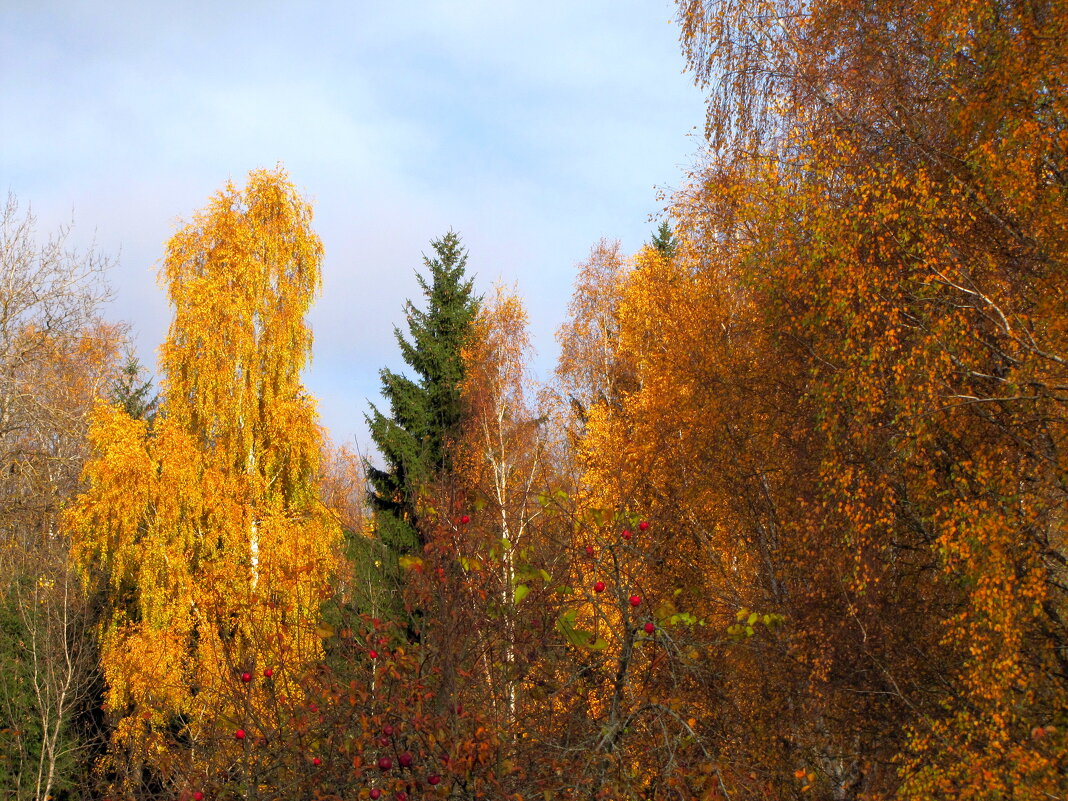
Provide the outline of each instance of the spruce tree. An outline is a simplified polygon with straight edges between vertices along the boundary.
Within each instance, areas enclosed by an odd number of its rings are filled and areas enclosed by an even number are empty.
[[[147,371],[134,354],[127,352],[125,364],[110,389],[109,400],[122,408],[133,419],[144,419],[150,423],[154,420],[159,404],[159,394],[152,391],[154,383],[151,376],[144,377]]]
[[[666,221],[662,221],[653,236],[650,244],[656,250],[666,259],[672,259],[676,253],[678,246],[678,240],[676,239],[670,226]]]
[[[381,370],[382,394],[390,406],[389,417],[373,406],[367,419],[371,435],[385,463],[382,470],[368,464],[371,506],[376,512],[378,537],[393,558],[420,550],[424,541],[419,529],[418,502],[420,491],[449,467],[448,441],[456,433],[461,417],[462,349],[467,341],[481,299],[473,294],[473,281],[465,275],[467,255],[458,235],[452,231],[432,243],[434,258],[423,256],[427,274],[416,276],[427,302],[425,312],[408,300],[405,307],[408,329],[407,339],[399,328],[394,329],[404,359],[414,372],[414,379],[387,369]]]

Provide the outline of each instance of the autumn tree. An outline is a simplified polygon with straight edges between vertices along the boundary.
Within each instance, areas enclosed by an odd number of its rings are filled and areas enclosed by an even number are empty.
[[[97,408],[90,433],[94,456],[83,472],[87,487],[66,518],[76,563],[87,581],[105,592],[111,612],[104,631],[102,662],[108,686],[107,708],[116,721],[110,772],[130,793],[166,788],[182,766],[199,765],[201,771],[223,770],[242,753],[234,729],[253,729],[268,688],[249,693],[236,692],[242,672],[272,670],[277,686],[294,687],[303,668],[322,653],[316,626],[339,535],[337,523],[323,508],[315,481],[320,457],[320,436],[313,405],[299,379],[310,353],[311,335],[303,318],[319,286],[322,245],[311,228],[311,209],[280,170],[251,172],[244,190],[229,184],[169,240],[160,275],[175,311],[169,334],[161,351],[162,411],[151,425],[110,404]]]
[[[607,403],[614,407],[629,384],[630,376],[625,357],[617,348],[619,325],[618,310],[623,280],[629,267],[617,241],[610,242],[603,239],[591,249],[589,257],[579,265],[567,319],[556,335],[562,350],[556,372],[561,394],[568,407],[573,421],[567,426],[576,433],[580,432],[591,409],[598,403]]]
[[[455,445],[454,469],[462,514],[446,516],[444,540],[437,545],[460,566],[460,582],[471,578],[481,594],[490,593],[483,601],[472,599],[480,611],[472,631],[485,666],[492,662],[500,668],[480,671],[492,712],[503,732],[514,733],[518,705],[517,694],[525,663],[518,653],[522,615],[518,608],[533,588],[543,586],[544,576],[534,565],[538,560],[533,524],[542,511],[537,501],[546,484],[542,427],[545,421],[534,408],[529,368],[531,352],[526,313],[517,294],[499,286],[480,308],[464,351],[464,379],[461,389],[463,415]]]
[[[696,1],[679,3],[685,53],[710,94],[711,155],[674,203],[680,247],[670,263],[651,261],[633,273],[622,295],[619,342],[638,374],[617,411],[591,414],[584,446],[589,485],[606,503],[625,504],[635,497],[673,525],[673,551],[662,564],[684,596],[696,585],[697,639],[712,647],[706,686],[718,690],[690,703],[728,797],[758,797],[806,790],[832,797],[1039,797],[1064,793],[1060,709],[1064,695],[1063,491],[1060,485],[1062,398],[1055,392],[1064,346],[1060,314],[1048,304],[1059,292],[1064,240],[1054,222],[1062,212],[1063,98],[1062,8],[1049,6],[1008,9],[986,3],[901,5],[876,9],[845,4],[742,3],[731,6]]]
[[[41,242],[32,212],[20,213],[16,199],[10,195],[0,217],[0,529],[0,661],[4,666],[0,689],[0,784],[12,797],[41,799],[84,783],[100,738],[93,712],[93,687],[97,675],[93,604],[69,569],[66,542],[59,534],[59,513],[77,491],[79,474],[89,451],[86,435],[91,408],[117,374],[117,352],[124,338],[124,327],[100,320],[101,305],[108,295],[105,274],[109,262],[92,251],[81,255],[67,247],[67,227]]]

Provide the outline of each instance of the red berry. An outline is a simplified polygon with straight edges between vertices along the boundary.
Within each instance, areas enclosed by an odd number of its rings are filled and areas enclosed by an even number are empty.
[[[377,765],[380,769],[384,771],[392,769],[392,760],[387,756],[383,756],[379,758]]]
[[[194,801],[203,801],[204,793],[200,791],[196,791],[193,795]]]
[[[592,557],[594,554],[594,549],[592,545],[587,545],[585,548],[586,555]]]
[[[378,655],[378,653],[375,649],[371,649],[369,652],[369,657],[372,659],[377,659]]]
[[[388,737],[394,735],[394,726],[386,724],[383,728],[383,734]]]
[[[312,760],[313,765],[317,766],[321,765],[321,759],[318,757],[314,757]]]
[[[469,523],[470,519],[469,515],[464,514],[460,519],[461,524],[465,525]]]
[[[399,755],[399,762],[401,766],[406,767],[410,767],[412,763],[413,759],[412,755],[408,752],[404,752]]]
[[[430,785],[436,785],[441,782],[441,777],[436,774],[429,775],[427,780]]]
[[[376,800],[381,797],[381,791],[377,788],[372,788],[369,795],[371,799]]]
[[[264,677],[269,678],[273,677],[273,669],[269,668],[266,668],[263,672]]]
[[[251,673],[246,672],[241,675],[241,680],[245,683],[251,682],[252,678]]]
[[[246,731],[240,728],[236,730],[234,735],[237,740],[244,740],[246,736]]]
[[[383,747],[388,747],[390,741],[388,737],[383,736],[378,739],[379,745]]]
[[[645,531],[649,528],[650,524],[648,521],[643,521],[639,523],[639,528],[641,531]]]
[[[641,601],[640,596],[636,595],[632,595],[629,599],[629,602],[632,607],[637,607]]]
[[[594,586],[594,590],[599,593],[604,591],[606,584],[602,581],[597,581]]]
[[[622,531],[622,535],[623,539],[627,540],[631,539],[632,534],[630,530],[629,529],[625,529]]]
[[[646,633],[650,634],[654,633],[655,629],[655,625],[651,622],[647,622],[644,626],[644,629]]]

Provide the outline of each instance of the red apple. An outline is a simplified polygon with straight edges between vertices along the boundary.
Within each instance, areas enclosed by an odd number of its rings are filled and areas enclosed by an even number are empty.
[[[644,629],[646,633],[650,634],[654,633],[655,629],[655,625],[651,622],[647,622],[644,626]]]
[[[639,528],[641,531],[645,531],[649,528],[650,524],[648,521],[641,521],[639,524]]]
[[[246,737],[246,733],[244,729],[239,728],[235,731],[234,735],[237,740],[244,740]]]
[[[637,607],[641,601],[640,596],[636,595],[632,595],[629,599],[629,602],[632,607]]]
[[[242,682],[247,683],[251,682],[252,678],[252,673],[246,672],[241,675]]]
[[[585,551],[587,555],[587,556],[592,557],[594,554],[594,549],[592,545],[588,545],[585,547]]]
[[[383,756],[379,758],[377,763],[379,768],[384,771],[390,770],[392,767],[392,760],[387,756]]]
[[[312,764],[316,766],[320,766],[321,764],[321,759],[318,757],[314,757],[312,760]]]
[[[441,782],[441,777],[436,774],[432,774],[428,776],[427,780],[430,785],[436,785]]]
[[[371,799],[376,800],[381,797],[381,791],[377,788],[372,788],[369,794]]]
[[[408,752],[404,752],[399,755],[399,762],[401,766],[406,767],[410,767],[412,763],[413,759],[412,755]]]
[[[269,668],[266,668],[263,672],[264,677],[269,678],[273,677],[273,669]]]
[[[203,801],[204,793],[200,791],[196,791],[193,795],[194,801]]]
[[[597,581],[594,586],[594,590],[599,593],[604,591],[606,584],[602,581]]]
[[[369,649],[369,657],[372,659],[377,659],[378,655],[378,653],[375,649],[371,649],[370,651]]]
[[[460,519],[461,524],[465,525],[469,523],[470,519],[469,515],[464,514]]]
[[[383,734],[388,737],[394,735],[394,726],[386,724],[383,728]]]
[[[395,791],[395,797],[396,801],[407,801],[408,797],[406,791]]]
[[[308,706],[309,710],[314,713],[319,711],[318,706],[314,703],[310,703]]]
[[[628,529],[624,529],[622,532],[622,538],[625,540],[630,540],[632,535],[631,531]]]

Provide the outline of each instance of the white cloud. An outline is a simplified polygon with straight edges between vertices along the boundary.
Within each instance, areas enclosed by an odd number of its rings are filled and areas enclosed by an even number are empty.
[[[480,286],[516,281],[527,300],[540,368],[547,373],[556,349],[553,335],[569,299],[574,265],[600,236],[620,237],[630,250],[649,237],[648,213],[658,211],[653,184],[674,184],[697,144],[685,134],[704,120],[700,97],[681,70],[670,4],[633,0],[553,0],[534,6],[509,0],[425,0],[407,3],[333,2],[315,4],[195,1],[180,7],[141,2],[73,3],[57,1],[3,6],[0,26],[0,189],[9,188],[36,207],[45,231],[76,213],[76,239],[86,242],[95,228],[100,250],[122,253],[112,314],[134,323],[143,359],[152,363],[170,316],[153,272],[176,218],[190,216],[230,177],[240,183],[248,169],[281,161],[316,205],[316,227],[326,246],[323,297],[311,315],[317,346],[308,386],[320,396],[323,418],[339,439],[363,434],[364,397],[377,394],[379,367],[401,368],[392,335],[405,299],[417,295],[414,273],[431,240],[453,227],[464,236]]]

